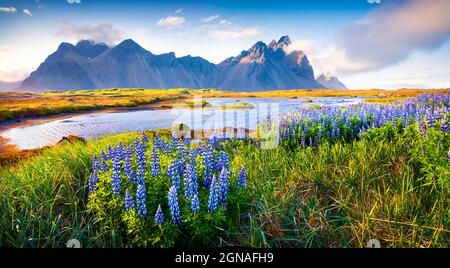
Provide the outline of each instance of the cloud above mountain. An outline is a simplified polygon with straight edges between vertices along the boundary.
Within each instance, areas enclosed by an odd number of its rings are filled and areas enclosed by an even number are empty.
[[[163,27],[172,26],[181,26],[186,24],[187,22],[187,20],[182,16],[166,16],[168,17],[161,18],[157,23],[158,26],[165,26]]]
[[[0,7],[0,12],[11,13],[16,13],[17,11],[18,10],[14,7]]]
[[[334,50],[328,58],[334,73],[350,74],[380,69],[404,61],[414,52],[418,50],[434,50],[440,47],[450,36],[450,17],[447,13],[450,9],[450,0],[410,0],[408,1],[395,1],[385,2],[362,18],[355,21],[341,32]]]
[[[115,44],[120,41],[124,39],[125,33],[121,30],[113,26],[112,24],[104,22],[99,22],[91,24],[82,24],[78,25],[63,19],[58,22],[58,29],[56,33],[57,36],[71,40],[77,41],[82,39],[86,39],[91,40],[98,42],[102,42],[110,45]]]

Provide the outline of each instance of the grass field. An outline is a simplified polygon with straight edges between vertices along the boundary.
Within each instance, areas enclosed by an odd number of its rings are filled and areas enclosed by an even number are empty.
[[[114,109],[119,108],[136,107],[153,104],[152,108],[158,108],[158,103],[165,101],[187,99],[195,97],[210,98],[260,98],[325,97],[348,96],[367,96],[380,97],[369,101],[374,102],[382,102],[386,103],[402,99],[406,97],[413,97],[420,94],[429,93],[449,92],[449,90],[416,90],[412,89],[391,91],[381,90],[286,90],[255,92],[229,92],[212,89],[200,90],[180,89],[158,90],[129,88],[131,89],[124,89],[86,90],[60,92],[38,92],[34,93],[8,92],[0,92],[0,121],[4,120],[34,116],[53,115],[68,112],[72,112],[89,111],[108,108]],[[170,108],[172,104],[168,103],[163,105],[164,108]]]
[[[424,135],[421,124],[415,123],[404,128],[390,123],[369,129],[362,138],[350,138],[346,125],[341,126],[341,138],[333,139],[324,138],[313,146],[305,146],[303,135],[281,141],[280,145],[270,150],[262,149],[251,141],[237,140],[225,140],[220,147],[229,155],[230,187],[228,208],[212,213],[206,213],[207,189],[199,188],[201,208],[199,212],[190,212],[189,203],[180,197],[180,206],[183,222],[180,228],[171,223],[166,192],[171,181],[164,177],[145,176],[149,197],[147,203],[148,217],[142,218],[123,208],[123,197],[111,194],[111,170],[101,174],[97,191],[89,194],[88,186],[93,169],[92,157],[121,142],[124,147],[134,144],[141,133],[129,133],[105,137],[86,143],[66,143],[45,149],[36,156],[10,167],[3,167],[0,172],[0,208],[2,215],[0,222],[0,246],[25,247],[64,247],[68,239],[78,238],[84,247],[185,246],[225,246],[234,245],[256,247],[364,247],[369,238],[379,239],[383,247],[450,247],[450,135],[445,127],[449,115],[444,113],[443,119],[434,126],[429,124]],[[247,169],[247,186],[239,191],[235,186],[242,166]],[[152,222],[157,204],[162,204],[166,221],[159,225]],[[160,152],[161,173],[166,174],[169,162],[179,153],[173,152],[167,157]],[[146,144],[148,160],[153,159],[154,132],[147,132],[150,141]],[[161,135],[169,143],[169,131],[161,131]],[[135,187],[125,182],[122,187]],[[203,171],[198,172],[199,179],[204,176]],[[198,156],[198,168],[203,167]],[[317,130],[316,124],[309,134]]]

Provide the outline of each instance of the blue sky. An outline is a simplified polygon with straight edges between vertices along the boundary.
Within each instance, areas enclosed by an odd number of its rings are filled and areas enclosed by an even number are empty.
[[[287,34],[293,39],[292,48],[304,50],[317,73],[326,72],[337,76],[351,88],[450,87],[450,63],[444,59],[450,58],[450,20],[439,10],[449,10],[449,0],[383,0],[379,5],[373,0],[328,1],[323,0],[309,1],[304,0],[288,1],[249,0],[233,1],[150,1],[136,0],[132,1],[76,0],[32,0],[10,1],[0,0],[0,80],[11,81],[24,78],[64,41],[75,43],[81,39],[91,39],[113,45],[129,37],[153,53],[158,54],[173,51],[178,56],[190,55],[200,56],[212,62],[217,63],[246,49],[259,40],[267,42]],[[413,16],[419,9],[423,16]]]

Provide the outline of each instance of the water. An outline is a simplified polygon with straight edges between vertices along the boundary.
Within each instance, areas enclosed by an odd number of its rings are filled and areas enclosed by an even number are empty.
[[[49,121],[40,124],[11,128],[2,135],[6,138],[20,150],[39,148],[57,143],[64,136],[72,134],[90,139],[107,134],[114,134],[132,131],[140,131],[153,129],[169,128],[175,124],[184,123],[192,129],[219,129],[227,127],[254,129],[258,122],[267,118],[267,115],[275,116],[279,113],[291,112],[301,107],[319,105],[339,105],[344,106],[358,103],[365,98],[357,97],[328,97],[324,98],[310,98],[313,102],[306,102],[306,98],[291,99],[285,98],[216,98],[204,99],[214,106],[221,106],[239,101],[253,104],[256,109],[238,110],[204,110],[178,109],[156,110],[144,110],[108,113],[109,112],[81,115],[57,120]]]

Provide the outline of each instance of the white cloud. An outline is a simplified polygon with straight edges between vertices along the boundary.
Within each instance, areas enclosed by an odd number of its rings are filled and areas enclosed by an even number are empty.
[[[214,14],[216,15],[213,15],[206,17],[202,20],[202,22],[207,23],[215,20],[219,18],[220,16],[218,14]]]
[[[68,0],[66,1],[70,4],[80,4],[81,2],[81,0]]]
[[[184,9],[180,8],[174,11],[176,12],[173,13],[178,14],[180,14],[184,11],[182,10]]]
[[[168,17],[161,18],[157,23],[158,26],[165,26],[163,27],[172,26],[181,26],[186,24],[187,23],[186,19],[182,16],[166,16]]]
[[[252,37],[257,36],[260,32],[258,28],[256,27],[246,27],[248,28],[244,28],[224,29],[219,29],[213,30],[209,33],[212,37],[220,39],[233,39],[247,37]]]
[[[12,13],[16,13],[17,11],[18,10],[14,7],[0,7],[0,12]]]
[[[73,41],[78,41],[82,39],[87,39],[112,45],[124,39],[124,32],[121,30],[116,28],[112,25],[108,23],[103,22],[99,22],[90,24],[85,24],[77,25],[70,22],[66,20],[61,20],[58,24],[58,30],[56,35],[60,37],[67,38]]]
[[[329,58],[329,63],[336,73],[347,74],[377,70],[404,61],[414,52],[420,50],[434,50],[440,47],[450,36],[450,17],[447,12],[450,8],[450,1],[446,0],[409,0],[411,1],[385,2],[362,18],[356,21],[343,30],[337,41],[336,47]]]
[[[6,82],[14,82],[23,80],[27,77],[28,77],[31,72],[31,70],[25,69],[17,69],[19,70],[14,70],[4,71],[0,70],[0,80]]]
[[[23,9],[23,13],[29,16],[33,16],[32,12],[28,9]]]

